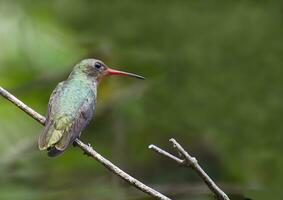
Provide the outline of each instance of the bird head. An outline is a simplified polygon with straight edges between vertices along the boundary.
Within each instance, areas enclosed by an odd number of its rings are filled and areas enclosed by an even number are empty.
[[[100,82],[104,77],[114,75],[127,76],[136,78],[141,79],[145,79],[144,77],[131,73],[121,71],[113,69],[109,67],[101,61],[96,59],[85,59],[75,66],[75,71],[79,71],[82,72],[88,76],[95,79],[98,82]]]

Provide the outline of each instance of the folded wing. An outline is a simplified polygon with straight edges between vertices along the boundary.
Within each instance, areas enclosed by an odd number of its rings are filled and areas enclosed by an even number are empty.
[[[93,114],[95,102],[94,103],[93,98],[86,98],[81,104],[80,108],[76,114],[75,118],[71,118],[67,116],[54,117],[52,111],[53,111],[52,107],[58,97],[59,92],[63,87],[63,83],[60,83],[53,92],[49,101],[45,127],[38,140],[38,145],[40,150],[48,149],[48,156],[56,156],[60,154],[65,151],[68,146],[74,142],[74,140],[80,136],[81,132],[87,125],[91,119]]]

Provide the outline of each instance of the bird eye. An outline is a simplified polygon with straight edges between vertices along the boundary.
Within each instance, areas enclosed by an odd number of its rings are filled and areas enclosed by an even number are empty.
[[[98,62],[95,63],[95,68],[99,69],[100,68],[102,67],[102,64]]]

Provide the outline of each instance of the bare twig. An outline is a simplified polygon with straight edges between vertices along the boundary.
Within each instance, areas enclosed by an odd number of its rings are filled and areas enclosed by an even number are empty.
[[[30,108],[14,96],[10,93],[1,87],[0,88],[0,94],[14,104],[30,116],[43,125],[45,124],[45,117],[44,117],[32,109]]]
[[[190,156],[188,152],[186,152],[182,146],[173,138],[172,137],[169,141],[173,144],[173,146],[179,153],[185,159],[181,159],[156,146],[152,144],[148,146],[150,150],[151,149],[157,153],[177,162],[179,165],[192,168],[195,172],[196,171],[209,188],[215,195],[219,200],[229,200],[229,198],[214,182],[201,167],[198,163],[198,162],[195,157]]]
[[[87,145],[82,142],[78,139],[75,140],[75,141],[78,147],[79,147],[88,155],[92,157],[107,168],[107,169],[138,189],[143,192],[149,194],[149,195],[158,199],[165,200],[170,200],[170,198],[169,198],[155,190],[149,187],[138,180],[134,178],[113,164],[108,160],[95,151],[90,145]],[[25,112],[41,124],[44,125],[46,120],[45,117],[44,117],[26,105],[14,96],[7,91],[1,87],[0,88],[0,94]]]

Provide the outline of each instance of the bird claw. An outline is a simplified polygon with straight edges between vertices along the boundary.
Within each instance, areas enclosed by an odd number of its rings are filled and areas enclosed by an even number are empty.
[[[73,144],[72,142],[73,147],[77,147],[78,145],[76,140],[80,138],[78,136],[73,142]]]

